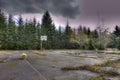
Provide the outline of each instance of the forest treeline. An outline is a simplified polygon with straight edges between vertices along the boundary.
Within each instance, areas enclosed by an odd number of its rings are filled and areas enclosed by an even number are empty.
[[[42,42],[44,50],[45,49],[79,49],[92,50],[99,49],[112,48],[116,48],[120,49],[120,27],[118,26],[116,26],[113,32],[110,32],[102,26],[98,26],[95,30],[90,30],[92,29],[83,26],[79,26],[76,30],[76,27],[75,29],[70,26],[68,22],[67,22],[64,31],[62,27],[59,27],[59,29],[56,29],[56,28],[48,11],[45,12],[43,16],[41,22],[42,20],[41,24],[37,22],[35,18],[31,20],[28,20],[24,21],[21,15],[19,18],[16,23],[13,19],[13,15],[12,17],[11,13],[7,19],[5,15],[0,9],[0,49],[20,50],[32,49],[36,49],[36,50],[40,49],[40,46],[41,42],[40,37],[41,35],[45,35],[48,37],[47,41],[44,41]]]

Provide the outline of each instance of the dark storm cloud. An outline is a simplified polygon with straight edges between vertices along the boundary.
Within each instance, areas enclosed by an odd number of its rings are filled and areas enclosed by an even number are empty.
[[[120,13],[120,0],[83,0],[83,5],[82,3],[83,7],[83,12],[84,10],[86,14],[87,13],[91,15],[91,14],[95,15],[95,13],[100,12],[101,14],[110,15],[110,14],[114,16],[117,15],[119,15]]]
[[[78,3],[72,4],[73,3],[77,0],[0,0],[0,8],[3,9],[9,13],[16,13],[14,14],[19,13],[40,13],[46,10],[48,10],[52,13],[56,15],[61,15],[65,17],[75,18],[76,16],[80,14],[80,5],[76,4]]]
[[[116,25],[120,25],[119,21],[120,23],[120,0],[82,0],[82,7],[81,12],[82,10],[81,15],[83,16],[81,16],[86,24],[88,25],[89,23],[93,25],[98,26],[99,23],[101,22],[105,23],[103,24],[110,27],[108,28],[111,28]]]

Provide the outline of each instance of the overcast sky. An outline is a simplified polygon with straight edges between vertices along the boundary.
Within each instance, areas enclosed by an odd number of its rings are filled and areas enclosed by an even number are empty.
[[[22,14],[24,19],[28,18],[32,18],[35,17],[40,21],[43,14],[47,9],[51,14],[53,20],[55,24],[55,25],[60,26],[58,25],[65,26],[68,17],[69,21],[69,22],[72,27],[76,27],[80,25],[83,25],[89,27],[94,28],[99,24],[104,24],[104,26],[108,26],[111,30],[115,25],[120,25],[120,0],[0,0],[0,8],[6,12],[9,13],[13,14],[15,17],[16,19],[19,14]]]

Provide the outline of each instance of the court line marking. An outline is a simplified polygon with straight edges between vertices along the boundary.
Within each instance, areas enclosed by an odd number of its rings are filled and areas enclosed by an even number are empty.
[[[38,74],[40,79],[41,79],[42,76],[43,80],[47,80],[47,78],[46,78],[34,67],[33,66],[29,61],[25,60],[32,69]]]

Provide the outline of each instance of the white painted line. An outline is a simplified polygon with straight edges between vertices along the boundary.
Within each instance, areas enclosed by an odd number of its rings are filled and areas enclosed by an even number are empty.
[[[32,69],[39,75],[40,79],[45,80],[47,80],[39,71],[30,64],[30,62],[29,62],[26,60],[25,60]],[[41,77],[42,77],[42,78],[41,79]]]

